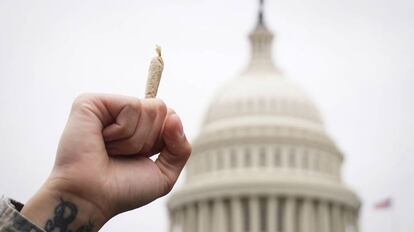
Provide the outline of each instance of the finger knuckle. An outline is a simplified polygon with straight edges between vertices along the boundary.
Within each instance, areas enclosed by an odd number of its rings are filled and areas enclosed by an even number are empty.
[[[146,115],[150,120],[154,120],[156,117],[157,113],[155,105],[153,102],[147,102],[149,103],[145,105],[144,110],[144,111]]]
[[[155,120],[158,116],[164,116],[167,114],[167,110],[168,110],[166,105],[162,100],[158,99],[152,99],[148,101],[147,100],[145,107],[145,112],[147,115],[151,120]]]
[[[158,112],[162,115],[166,115],[168,110],[167,106],[164,101],[160,100],[162,99],[157,99],[156,105],[157,109]]]
[[[142,108],[142,103],[138,98],[135,102],[135,100],[131,102],[131,107],[137,111],[137,112],[141,112]]]
[[[89,93],[83,93],[79,95],[78,95],[75,99],[72,104],[72,109],[76,109],[81,107],[89,103],[94,96],[93,94]]]

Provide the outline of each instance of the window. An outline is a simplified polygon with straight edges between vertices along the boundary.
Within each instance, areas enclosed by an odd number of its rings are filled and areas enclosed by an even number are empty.
[[[286,101],[285,100],[281,100],[280,103],[279,113],[280,112],[285,113],[286,109]]]
[[[237,162],[236,151],[233,149],[231,149],[230,154],[230,168],[235,168],[237,166]]]
[[[314,154],[314,161],[313,159],[314,165],[314,170],[318,172],[320,171],[319,156],[318,154]]]
[[[273,112],[277,112],[277,103],[275,98],[272,98],[270,101],[270,108],[271,110],[269,111]]]
[[[243,102],[241,101],[236,101],[235,104],[235,112],[238,113],[243,112]]]
[[[326,163],[327,164],[325,155],[323,154],[320,155],[322,156],[320,162],[321,172],[326,173],[327,171],[327,167]]]
[[[259,110],[256,111],[262,110],[264,109],[266,113],[267,109],[266,104],[266,100],[263,98],[261,98],[258,100],[257,107]]]
[[[252,99],[248,99],[250,100],[247,100],[247,112],[252,111],[252,110],[254,106],[255,105],[253,100]]]
[[[326,154],[325,161],[325,169],[327,174],[331,174],[331,169],[332,171],[331,165],[331,161],[330,157],[326,152],[325,156]]]
[[[206,171],[208,172],[212,170],[212,156],[208,153],[205,154],[206,164]]]
[[[192,160],[189,160],[189,161],[186,168],[187,168],[187,171],[190,177],[193,173],[193,164]]]
[[[289,167],[290,167],[294,168],[296,165],[296,154],[294,149],[291,149],[289,155],[289,165],[288,163]]]
[[[259,165],[260,167],[264,167],[266,164],[266,152],[265,148],[261,148],[260,150],[259,157]]]
[[[308,152],[305,148],[302,158],[302,166],[304,170],[308,170],[309,168],[309,157]]]
[[[245,151],[244,158],[244,166],[246,167],[250,167],[251,165],[251,154],[250,149],[246,149]]]
[[[281,158],[280,149],[278,148],[276,148],[274,152],[274,166],[279,167],[281,166]]]
[[[216,155],[217,157],[217,168],[218,170],[222,170],[224,166],[224,164],[223,155],[221,151],[218,151]]]
[[[287,100],[285,100],[284,110],[288,116],[289,115],[291,114],[291,108],[292,106],[291,101]]]

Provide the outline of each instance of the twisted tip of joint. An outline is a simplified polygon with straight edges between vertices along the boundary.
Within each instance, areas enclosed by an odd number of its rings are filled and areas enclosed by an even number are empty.
[[[156,46],[156,52],[159,57],[161,57],[161,46],[157,45]]]

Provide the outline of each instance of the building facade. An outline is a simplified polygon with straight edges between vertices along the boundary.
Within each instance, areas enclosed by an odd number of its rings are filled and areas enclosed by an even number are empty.
[[[199,135],[193,142],[193,153],[188,163],[184,186],[172,195],[168,202],[171,232],[299,232],[358,232],[359,198],[341,181],[341,167],[343,160],[343,155],[326,132],[318,110],[303,90],[289,79],[283,76],[280,70],[273,64],[271,50],[273,35],[263,21],[263,14],[260,10],[258,24],[249,36],[251,44],[251,60],[245,71],[237,78],[229,82],[220,89],[209,107]]]

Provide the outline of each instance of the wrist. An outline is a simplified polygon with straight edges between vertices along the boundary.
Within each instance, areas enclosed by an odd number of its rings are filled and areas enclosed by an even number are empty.
[[[46,231],[88,231],[86,232],[98,231],[105,223],[109,218],[105,217],[100,210],[92,203],[88,201],[70,193],[51,190],[44,187],[28,201],[21,211],[22,215]]]

